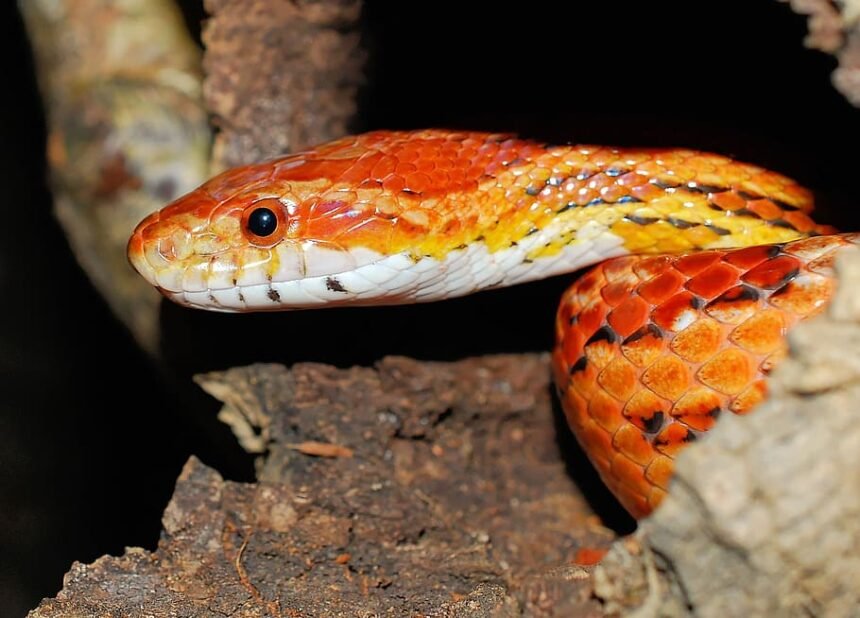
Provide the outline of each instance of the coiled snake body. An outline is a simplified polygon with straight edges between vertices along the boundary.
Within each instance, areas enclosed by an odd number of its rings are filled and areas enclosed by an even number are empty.
[[[557,313],[553,363],[556,383],[569,424],[608,486],[635,517],[647,515],[664,496],[678,450],[710,428],[721,412],[746,413],[765,396],[764,376],[785,352],[784,333],[794,322],[819,312],[833,292],[831,265],[836,248],[860,241],[855,235],[831,235],[808,217],[813,201],[807,191],[783,175],[718,155],[686,150],[633,150],[586,146],[549,146],[504,135],[427,130],[411,132],[376,132],[338,140],[309,151],[227,171],[140,223],[129,242],[129,258],[136,269],[168,297],[181,304],[219,311],[261,311],[335,305],[408,303],[437,300],[545,277],[601,263],[566,291]]]

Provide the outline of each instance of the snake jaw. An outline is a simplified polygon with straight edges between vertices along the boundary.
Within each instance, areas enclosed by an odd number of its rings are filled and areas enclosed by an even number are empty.
[[[271,310],[317,306],[332,299],[326,297],[334,290],[342,289],[333,277],[373,263],[384,257],[377,252],[360,248],[347,249],[329,240],[285,237],[271,246],[258,246],[248,243],[240,223],[243,210],[226,204],[214,210],[207,220],[185,212],[166,217],[157,213],[141,221],[128,243],[128,257],[132,266],[167,298],[181,305],[219,311]],[[181,199],[170,208],[188,209]],[[339,300],[349,295],[338,292]],[[183,199],[196,199],[195,193]]]

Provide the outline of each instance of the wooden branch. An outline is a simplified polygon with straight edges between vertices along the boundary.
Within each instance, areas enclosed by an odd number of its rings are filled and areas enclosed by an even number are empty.
[[[210,131],[202,102],[199,52],[188,36],[180,15],[170,0],[132,0],[120,3],[103,0],[21,0],[19,4],[30,36],[48,121],[48,155],[56,214],[69,239],[74,255],[117,316],[127,325],[140,344],[151,353],[158,351],[160,295],[129,266],[124,250],[134,226],[148,214],[201,183],[207,177]]]
[[[215,142],[214,167],[220,169],[268,158],[343,136],[354,113],[356,93],[362,79],[365,55],[359,44],[358,20],[362,4],[357,0],[316,1],[250,0],[206,0],[205,5],[212,17],[206,24],[203,35],[206,51],[204,65],[206,70],[205,91],[207,107],[215,114],[214,121],[220,130]]]
[[[315,616],[427,615],[432,616],[599,615],[599,606],[588,597],[588,577],[581,567],[552,568],[570,563],[581,547],[606,547],[613,535],[596,521],[567,473],[552,409],[547,355],[509,355],[442,364],[387,357],[374,368],[339,369],[319,364],[300,364],[289,370],[279,365],[255,365],[197,377],[204,389],[229,402],[231,422],[257,431],[268,452],[259,462],[259,484],[226,483],[216,472],[194,459],[185,466],[163,518],[164,530],[157,551],[129,550],[121,558],[105,557],[90,565],[74,565],[62,593],[30,614],[34,618],[85,615],[119,616],[143,613],[150,615]],[[349,450],[352,456],[322,457],[295,449],[293,445],[311,442]]]

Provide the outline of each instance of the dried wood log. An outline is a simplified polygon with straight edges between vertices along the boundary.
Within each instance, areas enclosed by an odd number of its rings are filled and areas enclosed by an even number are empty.
[[[44,601],[32,617],[88,615],[117,616],[138,612],[157,616],[220,613],[233,616],[361,616],[384,615],[471,616],[590,616],[599,616],[599,606],[590,598],[584,569],[555,569],[572,561],[581,547],[606,547],[614,535],[598,523],[567,473],[551,403],[547,355],[509,355],[438,364],[391,357],[372,368],[338,369],[320,364],[300,364],[289,370],[279,365],[254,365],[198,377],[204,388],[226,402],[228,420],[246,436],[255,429],[268,454],[259,460],[259,484],[229,483],[194,458],[186,465],[164,515],[162,538],[155,553],[132,548],[119,558],[105,557],[90,565],[74,565],[58,598]],[[331,445],[324,453],[295,445]]]

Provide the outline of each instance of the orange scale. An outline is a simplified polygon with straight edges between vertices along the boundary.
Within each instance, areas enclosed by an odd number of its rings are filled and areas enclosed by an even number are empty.
[[[723,260],[728,263],[733,265],[742,270],[748,270],[775,256],[779,253],[779,248],[774,246],[761,245],[730,251],[724,255]]]
[[[645,177],[635,172],[627,172],[616,177],[616,184],[620,186],[627,187],[628,189],[639,186],[642,183],[647,181]]]
[[[656,185],[646,181],[641,184],[631,186],[630,191],[630,195],[646,203],[651,202],[666,195],[666,190]]]
[[[226,200],[221,200],[213,197],[205,185],[185,196],[181,201],[170,204],[171,212],[171,216],[178,216],[187,215],[195,217],[205,221],[215,214],[216,209],[221,210],[219,203],[223,204]],[[164,221],[159,213],[151,213],[146,221]],[[147,228],[147,237],[155,232],[157,228]],[[241,209],[245,204],[235,206],[237,210]]]
[[[660,274],[650,279],[639,285],[637,289],[638,294],[647,301],[653,304],[659,304],[665,301],[679,290],[684,281],[684,277],[679,273],[673,269],[666,269]]]
[[[831,252],[835,249],[844,246],[850,242],[854,242],[849,234],[845,234],[834,237],[818,236],[803,239],[789,243],[784,247],[783,251],[788,254],[793,255],[805,261],[813,260]]]
[[[723,344],[723,327],[713,319],[702,317],[676,335],[670,343],[671,350],[684,359],[690,362],[703,362],[715,354]]]
[[[611,435],[594,421],[589,419],[587,423],[582,426],[581,437],[582,443],[587,446],[589,457],[595,464],[600,460],[604,461],[605,468],[608,468],[608,463],[614,452],[611,440]]]
[[[653,434],[660,430],[665,419],[669,412],[670,404],[665,400],[646,388],[640,388],[628,400],[624,407],[622,413],[625,418],[642,432]]]
[[[664,339],[660,330],[652,324],[648,324],[639,329],[624,341],[621,345],[621,351],[624,356],[636,366],[641,368],[650,365],[663,352],[664,344]]]
[[[433,158],[421,159],[415,162],[416,170],[423,173],[428,174],[437,169],[444,169],[445,167],[444,162],[441,162],[438,158],[434,157]]]
[[[583,354],[583,347],[585,339],[579,329],[567,329],[560,348],[564,359],[572,366]]]
[[[692,276],[696,275],[710,267],[720,260],[723,254],[719,252],[711,251],[702,251],[704,252],[695,253],[679,257],[673,261],[673,265],[678,271],[688,276]]]
[[[631,280],[632,276],[632,266],[636,259],[635,257],[623,257],[614,259],[604,262],[601,269],[608,282],[621,281],[625,282]]]
[[[588,412],[588,404],[585,398],[572,389],[568,388],[564,394],[564,403],[563,407],[567,421],[575,427],[580,427],[591,421]]]
[[[738,271],[734,268],[724,263],[718,263],[712,265],[687,281],[685,285],[686,289],[703,298],[708,299],[714,298],[730,287],[736,284],[738,279]]]
[[[585,357],[590,365],[594,367],[598,370],[602,370],[605,367],[614,359],[617,354],[617,346],[605,340],[600,340],[586,345],[585,350]]]
[[[360,189],[376,189],[380,187],[381,181],[374,179],[370,178],[366,178],[358,183],[357,188]]]
[[[579,359],[574,364],[570,366],[570,377],[569,386],[574,389],[579,394],[586,398],[591,397],[593,393],[599,389],[597,382],[597,377],[599,373],[599,369],[586,360],[582,361]]]
[[[617,399],[623,401],[627,400],[632,394],[637,385],[637,371],[633,365],[622,357],[617,357],[610,362],[598,375],[598,383],[611,395]]]
[[[833,270],[835,258],[835,252],[830,252],[810,261],[806,264],[807,270],[814,273],[821,274],[825,274],[828,276],[833,276]]]
[[[374,152],[374,153],[362,156],[347,167],[343,164],[352,161],[350,160],[325,162],[325,164],[319,163],[320,167],[326,167],[329,174],[339,182],[350,184],[356,184],[365,179],[371,176],[373,168],[383,157],[382,153]]]
[[[783,196],[784,201],[798,207],[802,210],[807,212],[811,210],[813,203],[813,196],[811,191],[800,185],[795,183],[791,183],[784,187],[780,192]]]
[[[755,199],[757,200],[752,200],[747,203],[747,209],[766,220],[772,220],[782,218],[785,213],[783,210],[772,201],[768,199]]]
[[[597,266],[589,271],[579,279],[565,292],[565,298],[576,298],[581,303],[587,303],[596,296],[601,294],[604,287],[607,287],[607,283],[600,266]]]
[[[617,482],[620,485],[627,489],[627,493],[644,500],[643,496],[649,491],[650,484],[645,477],[643,466],[620,454],[616,453],[610,460],[610,473]]]
[[[752,316],[736,327],[730,334],[730,340],[743,349],[758,354],[768,354],[780,347],[783,343],[786,329],[786,324],[782,312],[774,309],[768,309]]]
[[[701,366],[695,376],[704,384],[726,395],[733,395],[738,393],[747,386],[753,377],[754,367],[748,354],[736,348],[728,348],[723,350]]]
[[[725,192],[710,193],[707,200],[712,204],[725,211],[734,211],[742,209],[746,206],[746,202],[736,191],[723,191]]]
[[[393,173],[398,175],[405,176],[412,173],[417,171],[416,165],[410,162],[406,162],[402,160],[396,164],[395,169]]]
[[[405,188],[406,184],[405,179],[401,176],[393,173],[384,178],[382,185],[385,190],[395,193],[399,193]]]
[[[767,394],[768,389],[765,380],[760,379],[755,381],[742,391],[731,403],[729,408],[733,413],[741,415],[749,412],[764,400]]]
[[[746,273],[742,278],[745,282],[758,287],[766,289],[775,289],[785,284],[798,274],[801,266],[801,262],[797,258],[786,255],[779,255],[760,264]]]
[[[671,262],[672,258],[667,255],[661,255],[657,256],[639,256],[632,265],[634,273],[641,279],[645,281],[655,277],[666,271],[668,266]]]
[[[647,323],[650,307],[640,296],[630,296],[611,311],[607,316],[607,321],[616,333],[623,338],[630,336],[640,328]]]
[[[401,149],[397,151],[397,159],[399,160],[399,164],[410,164],[420,158],[422,154],[421,148],[417,145],[407,144]]]
[[[576,191],[570,200],[572,202],[578,206],[585,207],[590,202],[598,197],[598,192],[594,189],[583,188]]]
[[[613,489],[622,505],[626,508],[634,518],[640,519],[650,514],[653,509],[647,498],[641,495],[635,491],[622,485]],[[646,490],[647,486],[643,486],[637,489]]]
[[[369,177],[375,180],[381,181],[394,172],[398,162],[396,157],[389,155],[385,155],[379,159],[373,167],[370,173]]]
[[[462,190],[466,183],[467,179],[466,172],[462,169],[455,167],[451,169],[447,173],[451,187],[456,187]]]
[[[590,337],[603,323],[608,309],[605,304],[593,300],[589,305],[578,314],[577,322],[583,333]]]
[[[604,429],[612,434],[625,420],[622,414],[622,406],[620,402],[610,395],[601,389],[597,389],[588,402],[588,415]]]
[[[637,164],[635,169],[636,173],[644,178],[644,182],[650,182],[650,179],[665,173],[665,165],[658,162],[660,156],[656,157],[650,156],[648,158]]]
[[[586,182],[587,187],[596,191],[600,194],[602,189],[610,187],[614,185],[615,181],[613,177],[609,176],[602,172],[601,172],[589,178]]]
[[[464,163],[469,164],[469,159],[460,156],[460,146],[457,144],[444,144],[439,150],[439,158],[454,162],[455,165],[460,165]]]
[[[620,199],[629,195],[630,193],[627,188],[614,183],[613,185],[606,187],[600,191],[600,195],[603,200],[610,203],[615,203]]]
[[[681,450],[688,444],[696,439],[696,437],[692,430],[680,423],[675,422],[666,426],[654,439],[653,444],[655,449],[667,457],[674,459]]]
[[[698,311],[699,301],[691,292],[685,291],[676,294],[655,308],[651,314],[651,318],[656,325],[665,330],[674,331],[682,330],[686,326],[694,319]]]
[[[643,373],[641,379],[646,386],[658,395],[671,401],[678,399],[689,387],[691,380],[690,371],[686,363],[673,355],[671,356],[663,356],[654,361]]]
[[[252,185],[271,180],[273,173],[279,168],[278,163],[272,164],[263,163],[243,166],[225,172],[202,186],[216,201],[222,201],[228,198]],[[288,157],[284,164],[297,161],[292,157]]]
[[[337,216],[339,214],[353,213],[357,199],[357,193],[348,191],[346,192],[332,192],[333,199],[323,199],[306,202],[308,210],[307,217],[313,219],[323,217]]]
[[[424,173],[415,171],[417,172],[407,174],[405,180],[405,190],[414,193],[420,194],[434,188],[432,180],[430,176]]]
[[[818,313],[832,296],[833,292],[833,280],[819,275],[804,273],[773,293],[768,300],[770,304],[784,311],[805,317]]]
[[[655,454],[654,448],[639,429],[632,424],[626,423],[620,426],[615,432],[612,438],[613,447],[619,452],[634,462],[642,466],[646,466],[654,458]]]
[[[705,306],[704,311],[707,315],[725,324],[739,324],[758,310],[760,306],[760,293],[755,289],[745,285],[738,285],[728,290]]]
[[[686,392],[675,404],[670,413],[677,420],[694,429],[702,431],[706,431],[712,428],[722,408],[722,398],[710,389],[702,387],[696,387]]]
[[[808,215],[801,211],[787,211],[782,214],[782,219],[787,222],[798,231],[806,233],[812,231],[818,227],[812,219]],[[824,233],[829,233],[834,230],[828,226],[821,226]]]
[[[672,476],[674,472],[674,460],[666,455],[656,455],[648,465],[645,471],[645,475],[646,479],[658,487],[667,490]]]
[[[368,217],[355,223],[347,229],[338,232],[334,238],[338,243],[348,247],[357,246],[363,246],[380,250],[387,250],[389,240],[394,234],[394,221],[377,217]]]
[[[448,219],[445,223],[443,227],[441,228],[440,233],[446,236],[451,237],[455,236],[460,233],[464,225],[462,221],[458,219]],[[421,208],[427,210],[426,206]]]

